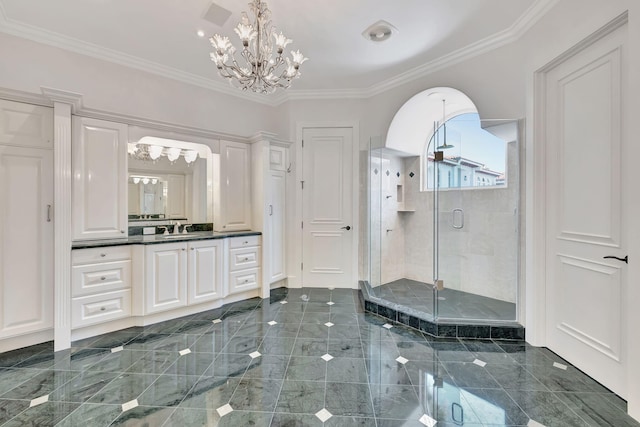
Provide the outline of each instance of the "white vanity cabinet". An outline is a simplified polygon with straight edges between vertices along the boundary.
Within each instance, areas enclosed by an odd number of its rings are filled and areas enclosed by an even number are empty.
[[[250,290],[257,289],[261,286],[261,257],[260,236],[246,236],[242,237],[229,238],[229,294],[233,294]]]
[[[72,167],[73,171],[72,192],[72,219],[74,240],[115,238],[126,237],[128,233],[127,204],[128,200],[127,189],[127,125],[83,117],[72,116]]]
[[[224,240],[220,239],[200,241],[156,244],[145,246],[144,275],[144,314],[150,314],[215,300],[223,297],[223,270]]]
[[[270,170],[269,177],[268,206],[267,216],[265,221],[266,229],[265,250],[268,251],[268,278],[271,284],[284,279],[287,277],[286,270],[286,251],[285,247],[286,237],[285,208],[286,210],[286,172],[278,170]]]
[[[220,141],[220,155],[218,159],[219,164],[214,165],[214,193],[216,200],[214,204],[214,230],[223,232],[248,230],[252,229],[251,194],[251,152],[248,144],[226,141]]]
[[[112,246],[103,248],[76,249],[72,251],[72,309],[71,322],[72,330],[109,321],[129,317],[131,313],[131,249],[127,246]]]
[[[182,242],[178,243],[167,243],[145,246],[145,274],[144,313],[147,314],[159,312],[180,307],[187,305],[187,243]]]
[[[188,304],[195,304],[215,300],[223,297],[223,276],[224,242],[223,238],[222,239],[208,240],[189,242],[188,247]]]

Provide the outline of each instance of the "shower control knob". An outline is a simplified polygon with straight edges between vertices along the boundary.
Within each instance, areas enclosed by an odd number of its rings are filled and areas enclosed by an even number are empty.
[[[344,229],[348,231],[352,228],[348,225],[344,227],[341,227],[341,229]]]

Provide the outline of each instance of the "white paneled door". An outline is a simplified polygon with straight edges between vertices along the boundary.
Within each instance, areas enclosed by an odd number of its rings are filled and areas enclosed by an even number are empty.
[[[625,179],[634,160],[625,158],[625,142],[622,137],[625,79],[621,66],[625,59],[624,41],[626,36],[624,27],[562,61],[545,73],[546,173],[546,279],[547,339],[548,347],[621,396],[625,398],[627,365],[625,339],[627,331],[626,313],[627,265],[625,259],[628,244],[625,230],[628,219],[625,208],[637,185]]]
[[[303,133],[303,146],[302,150],[303,166],[302,202],[303,216],[302,232],[303,236],[303,245],[302,286],[307,287],[322,287],[353,288],[357,283],[353,266],[353,251],[357,236],[353,226],[353,130],[349,128],[304,128]]]

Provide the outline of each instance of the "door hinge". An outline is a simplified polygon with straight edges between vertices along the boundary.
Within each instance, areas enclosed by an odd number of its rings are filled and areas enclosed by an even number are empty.
[[[305,228],[304,227],[304,224],[302,220],[301,225],[301,229]]]
[[[302,148],[304,148],[304,140],[300,141],[302,142]]]
[[[301,270],[303,270],[303,263],[301,263]]]
[[[303,191],[304,188],[304,181],[301,181],[301,187]]]

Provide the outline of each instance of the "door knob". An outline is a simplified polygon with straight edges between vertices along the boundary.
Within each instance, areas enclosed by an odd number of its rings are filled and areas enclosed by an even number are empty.
[[[615,259],[619,261],[623,261],[628,264],[628,255],[623,258],[618,257],[614,256],[604,256],[603,259]]]
[[[344,226],[346,227],[341,227],[341,229],[344,229],[348,231],[352,228],[349,226]]]

